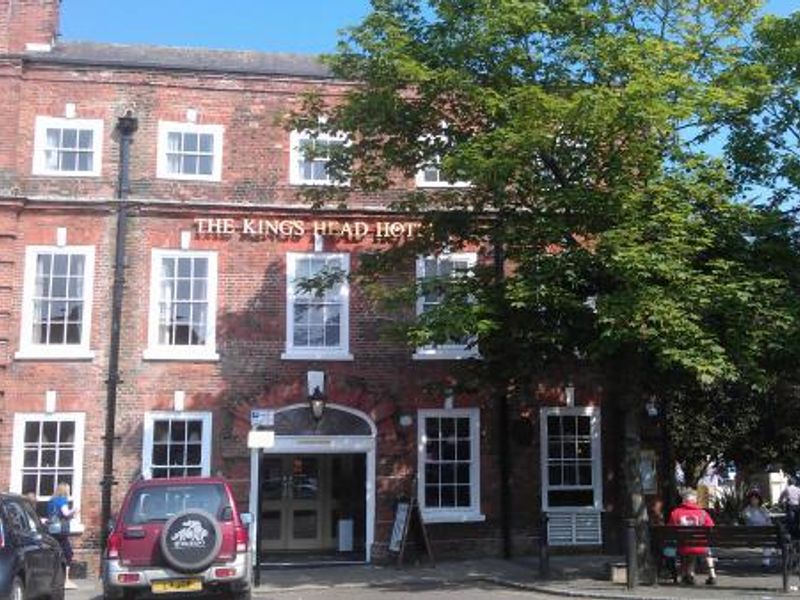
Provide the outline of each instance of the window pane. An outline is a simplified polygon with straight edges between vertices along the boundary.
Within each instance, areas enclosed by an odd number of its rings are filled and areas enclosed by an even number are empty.
[[[38,466],[38,450],[27,450],[24,452],[23,465],[25,467],[34,467]]]
[[[181,134],[178,132],[169,132],[167,138],[167,147],[169,152],[181,152]]]
[[[184,421],[180,420],[173,420],[172,424],[170,440],[173,442],[184,442],[186,438],[186,425]]]
[[[455,491],[456,487],[451,485],[446,485],[441,487],[441,506],[445,507],[452,507],[456,505],[455,500]]]
[[[77,129],[62,129],[62,135],[61,148],[67,148],[72,149],[77,148]]]
[[[179,300],[191,300],[191,280],[178,280],[177,282],[176,293],[175,298]]]
[[[56,128],[46,128],[46,147],[52,149],[56,149],[61,146],[60,141],[61,134],[61,130]]]
[[[197,174],[197,156],[193,155],[184,155],[182,158],[182,173],[187,174]]]
[[[54,277],[52,280],[52,290],[51,295],[55,298],[65,298],[67,295],[67,277]]]
[[[200,151],[206,153],[211,153],[213,149],[213,134],[200,134]]]
[[[194,278],[207,277],[208,273],[208,258],[196,258],[193,260],[194,274]]]
[[[200,156],[198,159],[198,174],[212,176],[213,168],[213,158],[210,156]]]
[[[77,170],[84,172],[91,171],[93,168],[93,154],[88,152],[82,152],[77,155],[78,157],[78,163]]]
[[[93,130],[80,130],[79,137],[79,142],[78,146],[82,149],[91,149],[93,146],[92,142],[93,140]]]
[[[169,153],[167,156],[167,172],[171,174],[179,174],[182,172],[181,169],[182,162],[181,161],[181,155]]]
[[[26,444],[38,442],[39,438],[40,430],[40,422],[30,422],[25,423],[25,431],[24,440]]]
[[[66,254],[55,254],[53,257],[53,276],[67,276],[69,273],[68,269],[69,263],[69,256]]]
[[[185,133],[183,136],[183,153],[193,153],[197,152],[198,148],[198,135],[191,133]]]
[[[77,170],[77,152],[71,151],[61,151],[61,171],[73,171]]]
[[[75,425],[74,421],[61,421],[59,429],[59,437],[60,443],[65,444],[73,444],[75,440]]]
[[[81,344],[81,325],[76,323],[69,323],[66,327],[66,344]]]
[[[44,421],[42,428],[42,443],[49,444],[56,444],[58,440],[57,433],[58,423],[54,421]]]
[[[192,262],[193,262],[191,258],[179,258],[177,261],[178,270],[177,271],[177,276],[181,278],[187,278],[191,277],[192,271]]]
[[[439,419],[434,417],[430,417],[425,419],[425,424],[426,436],[430,439],[439,437]]]

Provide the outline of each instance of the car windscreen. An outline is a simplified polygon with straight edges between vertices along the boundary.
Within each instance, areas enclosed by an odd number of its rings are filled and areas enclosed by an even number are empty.
[[[135,491],[130,499],[124,521],[128,524],[140,524],[152,522],[163,522],[180,513],[189,510],[203,510],[218,519],[229,506],[227,495],[222,484],[210,484],[174,485],[162,485],[141,488]]]

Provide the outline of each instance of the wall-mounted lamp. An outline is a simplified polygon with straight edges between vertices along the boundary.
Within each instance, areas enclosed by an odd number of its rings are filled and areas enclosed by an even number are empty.
[[[575,386],[571,383],[567,383],[564,389],[565,402],[567,407],[575,407]]]
[[[325,407],[325,400],[326,402],[325,394],[321,391],[319,387],[315,387],[312,393],[308,398],[310,408],[314,419],[318,421],[322,418]]]
[[[651,395],[648,399],[645,405],[645,409],[648,416],[652,418],[653,417],[657,417],[659,413],[658,405],[657,402],[656,397]]]
[[[318,421],[322,418],[325,407],[326,399],[324,391],[324,372],[320,371],[308,371],[307,376],[308,402],[314,419]]]

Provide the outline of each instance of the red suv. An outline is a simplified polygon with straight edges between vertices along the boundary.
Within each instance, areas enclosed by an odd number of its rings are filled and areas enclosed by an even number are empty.
[[[133,484],[125,498],[108,540],[103,567],[104,598],[128,600],[142,594],[155,594],[209,591],[225,592],[225,597],[242,600],[250,598],[250,558],[246,523],[238,512],[228,483],[223,478],[182,478],[142,480]]]

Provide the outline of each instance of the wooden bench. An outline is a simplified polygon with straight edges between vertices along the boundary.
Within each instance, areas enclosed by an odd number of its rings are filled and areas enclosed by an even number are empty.
[[[676,548],[683,546],[708,547],[713,550],[728,548],[776,548],[780,554],[783,580],[783,592],[789,591],[789,577],[792,572],[798,572],[800,551],[800,540],[792,539],[783,527],[777,524],[773,526],[748,526],[718,525],[714,527],[662,526],[650,526],[651,551],[656,567],[656,582],[660,576],[661,564],[664,549],[669,547]]]

